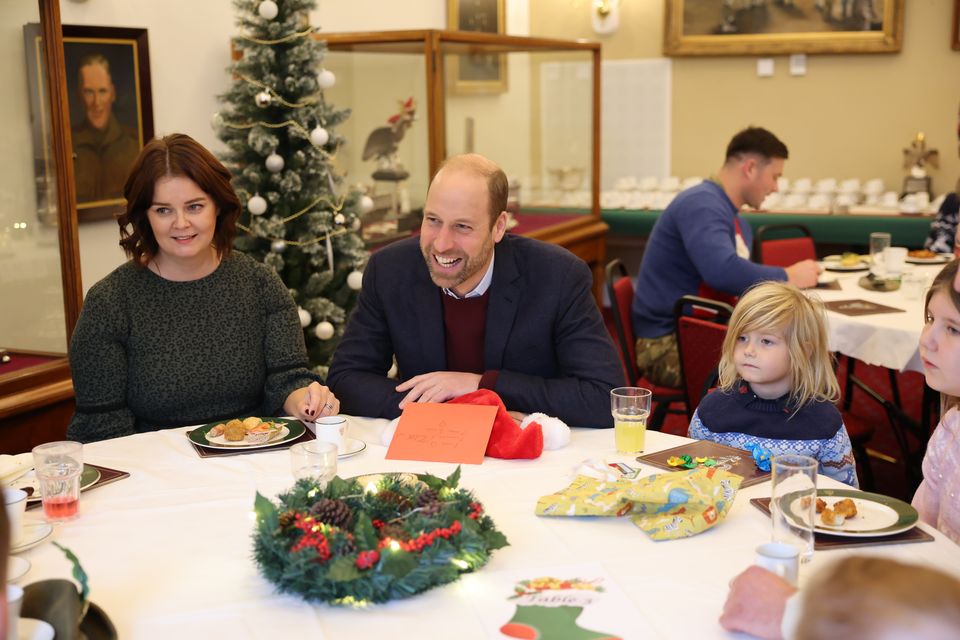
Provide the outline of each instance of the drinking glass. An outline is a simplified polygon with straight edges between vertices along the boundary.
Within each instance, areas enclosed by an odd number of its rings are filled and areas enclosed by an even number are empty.
[[[884,252],[887,247],[891,246],[891,234],[884,232],[872,232],[869,238],[869,246],[871,262],[871,271],[874,275],[882,277],[885,275]]]
[[[771,462],[772,478],[771,512],[773,524],[772,533],[772,542],[786,543],[794,546],[798,549],[802,563],[812,559],[814,547],[814,539],[816,488],[816,481],[818,466],[817,459],[792,453],[773,457]]]
[[[291,463],[291,469],[295,480],[306,478],[314,478],[323,486],[336,475],[338,449],[336,444],[332,443],[313,440],[295,444],[290,447]]]
[[[39,445],[32,450],[35,471],[39,482],[44,514],[48,521],[59,521],[72,519],[78,514],[80,491],[80,478],[83,468],[82,443],[70,441],[60,441]]]
[[[636,387],[622,387],[611,390],[611,409],[614,420],[616,450],[620,453],[642,453],[644,449],[646,426],[651,406],[652,392],[648,389]]]

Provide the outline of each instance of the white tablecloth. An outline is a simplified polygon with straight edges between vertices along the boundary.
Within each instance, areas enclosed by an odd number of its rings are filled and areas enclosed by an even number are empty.
[[[307,604],[295,597],[276,595],[271,584],[259,576],[252,558],[253,503],[256,490],[271,498],[292,485],[287,450],[232,457],[199,459],[180,428],[86,445],[85,461],[131,472],[131,477],[83,494],[79,518],[56,526],[52,539],[74,550],[90,576],[91,598],[108,612],[123,639],[186,638],[491,638],[507,619],[483,620],[484,603],[504,600],[505,594],[486,591],[485,573],[524,568],[535,578],[563,565],[590,563],[604,569],[637,610],[625,638],[731,638],[716,624],[731,578],[753,561],[755,546],[768,540],[771,521],[749,504],[748,498],[769,495],[769,482],[740,491],[727,519],[712,530],[692,538],[654,543],[625,518],[537,518],[533,513],[537,498],[567,486],[573,467],[588,457],[627,462],[629,457],[614,453],[612,430],[574,429],[571,445],[531,461],[486,460],[481,466],[464,465],[460,485],[473,490],[512,545],[495,552],[487,567],[456,582],[409,599],[361,610]],[[861,552],[926,563],[960,573],[960,547],[924,525],[937,539],[930,543],[864,548]],[[450,464],[385,461],[385,447],[371,443],[363,453],[340,461],[340,476],[396,470],[448,474],[456,467]],[[23,583],[69,575],[69,565],[59,550],[46,543],[21,554],[34,564]],[[849,551],[817,552],[811,564],[801,569],[801,583],[821,566]],[[650,432],[647,451],[677,446],[687,439]],[[386,422],[351,418],[351,433]],[[42,514],[30,510],[27,519],[38,520]]]
[[[841,290],[818,289],[813,291],[825,302],[854,299],[861,299],[904,310],[904,312],[854,316],[849,316],[831,311],[827,312],[829,328],[829,347],[831,351],[838,352],[866,363],[900,371],[912,370],[923,372],[918,350],[919,337],[924,324],[924,299],[908,300],[901,288],[891,292],[874,292],[860,287],[856,282],[868,272],[862,271],[850,273],[838,272],[826,272],[831,275],[837,275]],[[942,265],[907,265],[910,270],[926,274],[928,286],[943,267]]]

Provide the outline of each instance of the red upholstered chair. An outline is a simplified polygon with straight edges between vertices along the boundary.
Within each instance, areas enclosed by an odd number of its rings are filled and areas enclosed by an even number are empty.
[[[753,251],[753,259],[762,264],[774,266],[786,267],[806,259],[817,260],[816,247],[810,231],[806,226],[799,224],[774,224],[760,226],[755,233]]]
[[[683,296],[675,303],[674,312],[684,394],[686,400],[688,419],[692,419],[694,413],[702,397],[716,384],[718,367],[723,341],[726,334],[726,324],[733,312],[733,307],[725,303],[696,296]]]
[[[633,333],[631,308],[634,295],[634,286],[625,266],[619,259],[615,259],[606,265],[606,289],[610,302],[614,329],[613,336],[619,348],[627,386],[640,386],[651,390],[653,395],[653,407],[648,425],[649,429],[659,431],[672,403],[683,401],[683,394],[681,389],[656,385],[640,375],[636,363],[636,341]],[[676,409],[677,414],[683,412]]]

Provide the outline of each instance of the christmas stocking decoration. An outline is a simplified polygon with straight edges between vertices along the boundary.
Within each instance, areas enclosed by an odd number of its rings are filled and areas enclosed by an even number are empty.
[[[517,594],[512,598],[518,600],[513,618],[500,628],[501,633],[507,636],[524,640],[621,640],[618,636],[582,628],[576,622],[583,610],[593,602],[600,588],[594,584],[581,582],[577,580],[564,581],[554,578],[539,578],[531,581],[523,581],[516,588]]]

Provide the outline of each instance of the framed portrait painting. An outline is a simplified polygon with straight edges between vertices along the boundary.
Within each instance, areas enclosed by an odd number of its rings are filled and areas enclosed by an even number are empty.
[[[450,69],[448,77],[452,79],[452,92],[459,94],[500,93],[507,90],[507,71],[506,56],[501,54],[479,53],[471,53],[459,55],[451,55],[445,63]],[[505,33],[505,0],[447,0],[448,12],[447,22],[449,30],[495,33]]]
[[[904,9],[904,0],[665,0],[664,54],[670,56],[724,55],[771,55],[801,53],[814,54],[899,52],[902,46]]]
[[[73,150],[77,208],[80,222],[112,218],[124,210],[122,190],[130,169],[140,150],[154,134],[147,29],[63,25],[64,54],[67,80],[67,98]],[[41,42],[37,25],[26,25],[25,30],[34,130],[34,141],[38,182],[53,174],[47,157],[49,126],[45,109],[41,108],[47,99],[45,80],[31,71],[42,58]]]

